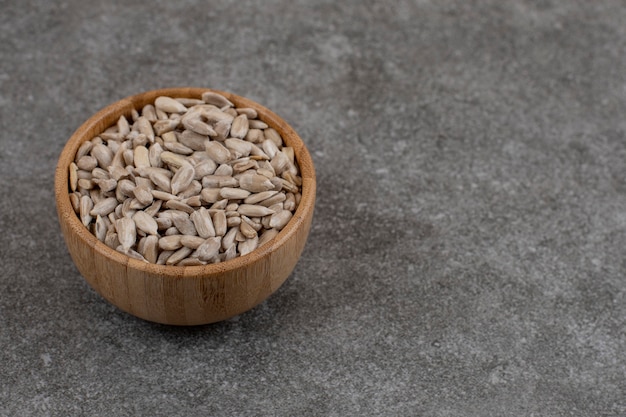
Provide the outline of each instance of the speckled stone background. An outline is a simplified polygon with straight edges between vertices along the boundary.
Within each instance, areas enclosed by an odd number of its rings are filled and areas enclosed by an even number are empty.
[[[626,416],[626,9],[623,1],[492,0],[313,1],[88,1],[0,0],[0,416],[29,416],[613,416]],[[110,306],[86,284],[73,265],[60,234],[54,205],[53,176],[57,158],[69,135],[94,112],[116,100],[146,90],[171,86],[198,86],[227,90],[259,101],[282,116],[304,137],[316,164],[319,188],[314,223],[305,252],[291,277],[277,293],[255,309],[223,323],[193,328],[175,328],[143,322]]]

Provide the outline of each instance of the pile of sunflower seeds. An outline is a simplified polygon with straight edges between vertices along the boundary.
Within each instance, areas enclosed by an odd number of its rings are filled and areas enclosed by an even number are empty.
[[[201,99],[160,97],[139,111],[133,111],[130,120],[122,115],[115,125],[81,145],[69,169],[70,202],[82,222],[102,243],[133,258],[156,264],[191,266],[222,262],[249,253],[274,238],[292,217],[300,201],[302,181],[293,148],[285,145],[279,133],[258,118],[254,108],[237,108],[223,96],[213,92],[205,92]]]

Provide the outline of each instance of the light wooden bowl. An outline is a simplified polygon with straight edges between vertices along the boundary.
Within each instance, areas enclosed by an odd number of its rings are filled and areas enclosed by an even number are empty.
[[[251,107],[257,110],[260,119],[280,133],[287,145],[293,147],[303,180],[301,201],[292,219],[274,239],[251,253],[222,263],[203,266],[166,266],[150,264],[130,258],[106,246],[85,228],[73,210],[69,199],[68,168],[80,145],[114,124],[121,115],[130,116],[132,109],[140,109],[160,96],[200,98],[207,89],[195,88],[172,88],[146,92],[123,99],[106,107],[87,120],[70,138],[60,155],[55,174],[55,192],[57,211],[62,232],[70,254],[79,271],[90,285],[107,300],[124,311],[148,321],[174,325],[197,325],[217,322],[242,313],[259,304],[280,287],[293,270],[303,250],[309,232],[314,210],[316,182],[313,162],[302,140],[286,122],[270,110],[248,99],[229,93],[212,90],[223,95],[238,107]]]

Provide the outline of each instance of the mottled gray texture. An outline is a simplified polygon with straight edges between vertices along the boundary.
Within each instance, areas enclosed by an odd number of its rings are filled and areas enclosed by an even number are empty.
[[[0,0],[0,258],[0,416],[192,416],[199,415],[370,416],[626,416],[626,9],[622,1],[324,1],[69,1]],[[213,87],[249,97],[275,110],[295,127],[309,146],[317,169],[319,191],[313,228],[302,259],[283,288],[256,309],[223,323],[195,328],[174,328],[143,322],[115,309],[89,288],[72,264],[61,237],[54,206],[53,175],[57,157],[69,135],[91,114],[117,99],[149,89],[181,85]]]

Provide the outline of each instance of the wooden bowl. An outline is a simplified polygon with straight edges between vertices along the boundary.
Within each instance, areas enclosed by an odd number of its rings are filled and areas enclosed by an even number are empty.
[[[99,134],[115,123],[122,114],[130,118],[132,109],[140,109],[160,96],[200,98],[202,93],[211,90],[198,88],[173,88],[146,92],[123,99],[106,107],[87,120],[70,138],[60,155],[55,174],[55,194],[58,217],[63,235],[70,254],[79,271],[90,285],[107,300],[124,311],[148,321],[174,325],[197,325],[217,322],[242,313],[259,304],[280,287],[293,270],[303,250],[309,232],[314,210],[316,187],[315,172],[312,160],[302,140],[286,122],[270,110],[248,99],[229,93],[212,90],[224,96],[238,107],[251,107],[257,110],[259,119],[278,131],[287,145],[293,147],[303,180],[301,201],[291,220],[273,240],[250,253],[222,263],[199,266],[168,266],[145,263],[115,251],[99,241],[81,222],[71,206],[68,185],[68,168],[81,144]]]

